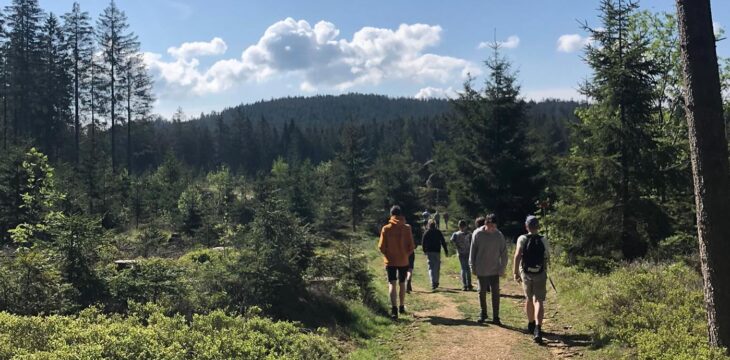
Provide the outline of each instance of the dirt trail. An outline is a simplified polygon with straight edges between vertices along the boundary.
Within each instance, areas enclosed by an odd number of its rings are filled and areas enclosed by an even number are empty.
[[[398,349],[399,357],[403,359],[546,359],[559,359],[581,357],[581,350],[587,343],[587,339],[573,336],[569,333],[570,329],[560,324],[559,309],[549,307],[543,328],[547,332],[544,345],[540,346],[533,342],[531,336],[524,334],[523,329],[525,320],[521,309],[524,302],[520,287],[512,281],[502,278],[501,318],[504,325],[498,326],[488,323],[483,325],[475,322],[478,311],[477,292],[463,292],[458,289],[460,279],[453,258],[443,258],[441,283],[445,286],[434,292],[424,290],[428,282],[426,273],[427,265],[421,255],[417,262],[414,287],[414,292],[408,296],[415,310],[411,313],[414,320],[404,331],[405,342]]]

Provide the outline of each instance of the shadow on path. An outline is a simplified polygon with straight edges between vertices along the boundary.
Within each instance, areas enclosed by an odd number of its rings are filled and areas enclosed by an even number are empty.
[[[472,326],[483,327],[484,325],[475,322],[470,320],[462,319],[454,319],[437,316],[429,316],[423,318],[428,321],[431,325],[440,326]]]

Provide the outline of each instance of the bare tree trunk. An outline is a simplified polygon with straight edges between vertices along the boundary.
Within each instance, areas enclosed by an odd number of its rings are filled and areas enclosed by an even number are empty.
[[[730,260],[730,226],[727,221],[730,214],[730,171],[728,161],[728,150],[723,113],[719,73],[709,0],[676,0],[680,30],[687,116],[697,212],[697,222],[701,265],[704,282],[704,292],[708,321],[710,344],[717,346],[730,346]]]

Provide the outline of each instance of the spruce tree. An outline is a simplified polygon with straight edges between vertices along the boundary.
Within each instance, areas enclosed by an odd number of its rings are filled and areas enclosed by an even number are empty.
[[[58,18],[51,12],[46,19],[42,29],[40,59],[42,63],[42,75],[39,82],[40,86],[39,92],[41,96],[40,102],[42,115],[40,131],[38,135],[44,151],[52,159],[57,159],[57,151],[61,146],[64,139],[67,122],[69,118],[69,106],[71,99],[71,75],[68,71],[70,60],[66,49],[66,45]]]
[[[523,230],[520,225],[525,216],[533,212],[535,202],[542,189],[539,167],[535,164],[528,146],[526,112],[525,103],[519,96],[519,86],[510,64],[499,52],[499,45],[494,45],[493,54],[485,63],[489,72],[483,91],[479,91],[472,86],[472,79],[468,80],[458,98],[452,102],[456,113],[451,122],[450,139],[439,147],[437,161],[448,177],[447,186],[451,198],[466,215],[472,217],[489,212],[497,214],[504,230],[512,236]]]
[[[359,221],[366,203],[366,193],[365,189],[367,182],[367,160],[364,147],[364,138],[361,132],[355,124],[349,123],[343,128],[340,143],[340,150],[335,159],[334,165],[335,173],[338,174],[338,182],[345,195],[348,212],[351,222],[352,232],[356,231],[358,221]]]
[[[596,29],[586,28],[596,42],[586,48],[586,61],[594,71],[590,79],[580,90],[591,99],[591,105],[577,112],[580,122],[574,129],[573,147],[566,162],[567,176],[572,178],[562,192],[556,219],[566,241],[567,250],[571,255],[614,256],[630,259],[642,256],[647,252],[649,244],[663,234],[651,227],[666,221],[666,217],[651,196],[654,189],[652,179],[658,172],[654,155],[658,152],[655,137],[656,122],[653,116],[655,89],[654,78],[657,72],[655,63],[646,56],[649,42],[645,33],[637,30],[635,15],[639,5],[633,1],[602,0],[601,9],[602,28]]]
[[[75,160],[77,167],[80,163],[80,138],[82,125],[81,118],[83,98],[89,96],[89,81],[90,67],[92,59],[93,40],[93,29],[90,16],[87,11],[81,11],[80,5],[75,1],[71,11],[63,16],[64,21],[63,30],[66,40],[66,47],[70,54],[70,59],[72,68],[73,88],[74,134]]]
[[[127,134],[127,167],[130,174],[133,174],[132,159],[134,151],[132,137],[132,126],[136,118],[144,122],[150,114],[154,100],[154,96],[152,93],[152,80],[142,59],[138,42],[130,48],[124,63],[120,70],[121,81],[120,83],[122,87],[120,92],[122,93],[126,112]]]
[[[7,64],[9,93],[11,94],[10,103],[12,107],[12,125],[14,142],[18,141],[20,135],[36,134],[41,124],[37,121],[39,112],[39,104],[40,71],[42,68],[40,58],[40,41],[41,27],[44,15],[36,0],[13,0],[12,4],[6,7],[8,33]]]
[[[111,0],[109,5],[102,13],[97,22],[96,34],[97,40],[102,56],[100,79],[102,79],[102,93],[108,103],[108,117],[110,121],[111,150],[112,172],[116,174],[117,168],[116,151],[117,124],[122,121],[120,114],[119,103],[121,98],[120,91],[122,86],[123,72],[127,57],[132,55],[139,46],[135,34],[129,31],[126,14],[118,8],[114,0]]]

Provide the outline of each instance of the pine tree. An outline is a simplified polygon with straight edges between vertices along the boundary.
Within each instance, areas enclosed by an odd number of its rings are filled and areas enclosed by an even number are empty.
[[[20,135],[36,134],[41,124],[38,123],[39,105],[40,70],[42,69],[40,58],[40,43],[41,23],[44,16],[37,0],[13,0],[12,4],[6,7],[6,11],[9,42],[6,55],[7,59],[8,83],[10,98],[9,102],[12,106],[12,124],[14,141],[17,142]]]
[[[448,177],[447,186],[449,194],[455,203],[466,215],[473,217],[486,211],[496,213],[504,230],[512,235],[522,230],[520,225],[525,215],[533,212],[535,202],[542,186],[539,168],[533,161],[528,146],[525,102],[519,97],[519,89],[515,75],[511,70],[511,65],[499,52],[499,46],[495,44],[493,56],[484,62],[490,72],[482,92],[473,88],[471,78],[466,83],[460,96],[452,102],[457,114],[451,122],[450,140],[439,147],[437,161]]]
[[[127,167],[130,174],[133,172],[132,163],[132,157],[134,151],[132,137],[132,125],[136,118],[143,121],[148,117],[151,111],[154,98],[152,91],[152,80],[142,59],[139,50],[139,44],[137,43],[134,48],[130,48],[131,53],[128,53],[123,66],[120,70],[122,92],[124,99],[127,116],[126,120],[127,126]]]
[[[119,113],[120,89],[123,85],[123,69],[127,58],[139,47],[136,36],[130,32],[126,14],[118,8],[114,0],[111,0],[109,5],[103,12],[97,22],[96,35],[100,50],[102,52],[101,73],[103,95],[108,100],[108,115],[110,122],[112,172],[116,174],[117,168],[116,151],[117,124],[122,121]]]
[[[75,1],[71,11],[63,15],[64,23],[63,29],[66,40],[66,48],[70,52],[72,68],[73,88],[74,130],[75,160],[77,167],[80,163],[80,138],[82,126],[81,119],[81,109],[84,97],[88,96],[90,81],[89,77],[92,58],[93,40],[93,29],[90,16],[87,11],[81,11],[80,5]]]
[[[580,90],[591,99],[591,106],[577,111],[580,122],[575,128],[573,146],[567,161],[567,176],[573,176],[569,185],[563,190],[557,218],[558,226],[565,231],[565,238],[569,240],[568,253],[581,255],[622,256],[627,259],[643,256],[651,243],[666,234],[657,224],[667,223],[666,216],[651,196],[655,190],[651,180],[659,171],[656,166],[657,144],[655,140],[656,119],[653,115],[655,91],[654,77],[657,72],[655,63],[647,57],[648,39],[644,32],[637,31],[635,15],[639,5],[633,1],[603,0],[601,6],[602,29],[588,29],[596,43],[587,47],[586,60],[594,72],[590,80]]]
[[[69,118],[68,110],[71,99],[71,75],[68,71],[70,63],[62,30],[57,17],[52,12],[47,17],[42,29],[40,58],[43,68],[40,83],[42,126],[38,135],[45,153],[53,159],[58,158],[57,149],[60,148],[65,136],[66,125]]]
[[[727,225],[727,217],[730,212],[730,165],[728,161],[728,148],[723,119],[723,107],[720,81],[710,5],[709,0],[676,0],[681,38],[681,46],[685,84],[686,104],[694,181],[701,268],[704,282],[704,293],[707,312],[709,342],[715,346],[726,347],[730,346],[730,268],[728,257],[730,253],[730,229]]]
[[[367,160],[364,147],[364,137],[355,124],[348,123],[343,129],[340,141],[340,150],[336,157],[334,165],[335,173],[339,174],[339,180],[340,188],[344,191],[352,227],[352,232],[356,231],[357,224],[361,217],[366,204],[366,193],[365,189],[367,182]]]

